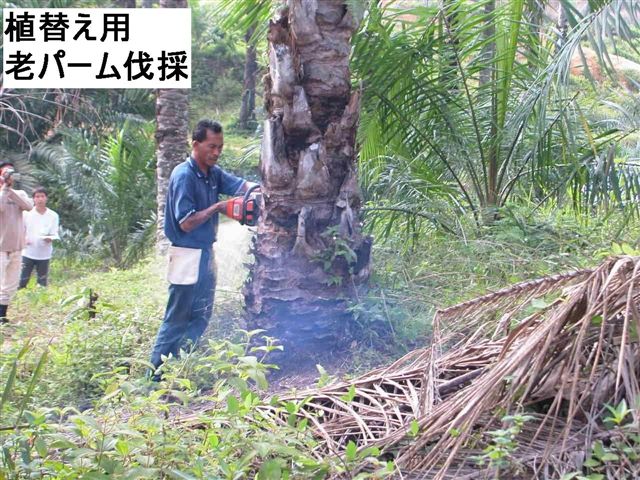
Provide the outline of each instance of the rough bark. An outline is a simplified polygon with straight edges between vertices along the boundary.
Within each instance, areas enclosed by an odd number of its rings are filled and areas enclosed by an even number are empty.
[[[245,40],[247,44],[246,51],[244,71],[243,90],[242,101],[238,125],[242,129],[250,129],[249,121],[255,121],[255,106],[256,84],[256,77],[258,70],[258,66],[256,56],[256,47],[250,40],[254,32],[254,28],[250,28],[245,35]]]
[[[157,252],[161,255],[165,253],[168,246],[168,242],[163,232],[165,200],[170,175],[174,167],[184,159],[187,151],[188,131],[188,118],[189,104],[188,89],[158,89],[156,99],[156,117],[157,165],[156,169],[157,185]],[[187,0],[160,0],[160,8],[187,8]]]
[[[331,351],[345,343],[351,318],[348,307],[368,281],[371,239],[362,236],[359,215],[361,199],[356,176],[356,151],[355,144],[359,107],[359,95],[351,91],[349,64],[350,42],[356,23],[342,0],[291,0],[269,27],[269,72],[265,79],[265,107],[269,116],[265,122],[260,164],[263,181],[263,213],[260,218],[254,250],[255,262],[245,292],[249,325],[264,329],[282,341],[287,352],[294,357],[320,351]]]

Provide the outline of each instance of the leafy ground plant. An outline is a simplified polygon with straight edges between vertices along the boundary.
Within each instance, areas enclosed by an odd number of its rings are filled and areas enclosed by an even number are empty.
[[[264,362],[269,352],[276,348],[270,338],[264,345],[249,347],[250,334],[246,333],[242,342],[210,342],[208,356],[186,355],[181,361],[170,361],[160,384],[151,384],[143,379],[132,377],[121,367],[101,377],[104,394],[93,407],[82,412],[74,408],[39,408],[25,409],[31,389],[10,405],[5,400],[12,383],[4,385],[2,420],[0,440],[0,475],[9,478],[155,479],[159,478],[184,479],[209,478],[239,479],[324,478],[333,474],[347,473],[364,459],[380,466],[375,474],[363,474],[357,478],[381,478],[393,469],[375,460],[376,451],[356,452],[355,445],[342,456],[322,457],[314,451],[318,441],[311,435],[308,421],[294,421],[276,426],[260,408],[265,402],[254,386],[267,387],[264,373],[271,367]],[[275,396],[269,403],[284,416],[299,408],[298,404],[280,402]],[[195,371],[207,372],[209,389],[198,388],[195,380],[187,375]],[[18,354],[13,365],[22,360],[28,351],[28,347]],[[31,384],[38,381],[41,368],[33,374]],[[205,405],[206,409],[195,407]]]

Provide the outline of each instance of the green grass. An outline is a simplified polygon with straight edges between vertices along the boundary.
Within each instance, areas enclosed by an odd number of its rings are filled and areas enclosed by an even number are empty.
[[[30,339],[40,351],[50,344],[52,350],[46,378],[35,396],[49,404],[83,403],[100,395],[99,381],[92,377],[111,371],[114,367],[126,363],[131,365],[131,374],[142,376],[158,328],[162,320],[167,299],[167,285],[164,279],[165,263],[152,255],[132,268],[125,270],[101,268],[97,261],[82,262],[78,260],[54,259],[51,266],[50,285],[42,289],[32,280],[27,289],[19,291],[10,308],[11,324],[1,331],[5,360]],[[232,337],[241,326],[242,298],[239,292],[246,275],[244,264],[248,259],[250,232],[246,227],[223,219],[219,231],[220,241],[215,245],[218,265],[218,283],[214,315],[205,337]],[[86,311],[90,292],[97,295],[95,316],[90,319]]]
[[[76,272],[68,270],[69,265],[56,259],[52,262],[50,286],[45,289],[31,283],[27,289],[18,292],[10,308],[11,325],[5,327],[3,333],[3,353],[8,357],[28,341],[32,342],[38,351],[50,346],[51,350],[46,376],[35,395],[37,400],[49,405],[71,404],[77,405],[97,396],[101,393],[94,375],[110,371],[118,364],[146,359],[166,302],[166,290],[159,265],[150,258],[130,269],[101,271],[78,263]],[[95,316],[88,315],[89,293],[96,295]],[[133,372],[142,373],[142,365],[135,364]]]

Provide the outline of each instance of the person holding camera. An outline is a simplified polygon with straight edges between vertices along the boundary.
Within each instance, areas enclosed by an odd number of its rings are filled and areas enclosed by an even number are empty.
[[[25,233],[23,217],[23,212],[32,210],[33,204],[25,191],[13,189],[14,183],[18,175],[13,164],[4,160],[0,165],[0,323],[7,323],[7,310],[11,300],[18,288],[21,265],[21,255],[25,242]]]

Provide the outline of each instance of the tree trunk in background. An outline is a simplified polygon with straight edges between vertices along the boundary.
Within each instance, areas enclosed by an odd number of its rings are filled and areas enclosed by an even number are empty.
[[[246,32],[245,39],[247,45],[246,50],[244,73],[243,90],[242,101],[238,124],[239,128],[247,130],[249,127],[249,122],[255,119],[255,105],[256,83],[256,75],[258,70],[258,66],[256,58],[256,49],[254,44],[250,42],[252,36],[255,29],[251,28]]]
[[[351,92],[349,62],[351,37],[357,25],[343,0],[289,0],[289,9],[283,9],[269,27],[269,74],[265,79],[265,108],[269,116],[265,123],[260,165],[263,182],[264,204],[254,249],[255,261],[245,292],[249,326],[266,329],[269,335],[279,338],[285,346],[285,354],[294,358],[312,353],[329,352],[347,342],[349,324],[352,317],[348,310],[350,303],[358,298],[359,290],[365,288],[369,277],[371,239],[362,236],[359,215],[361,200],[356,173],[356,134],[359,110],[359,94]]]
[[[488,27],[484,29],[483,34],[487,42],[482,51],[483,58],[488,59],[495,57],[495,41],[489,41],[489,39],[495,35],[495,30],[493,14],[495,10],[495,0],[486,2],[484,11],[490,23]],[[493,72],[491,68],[485,68],[480,71],[479,80],[480,85],[485,85],[491,81]]]
[[[156,100],[156,116],[157,166],[156,170],[157,184],[157,252],[161,255],[165,253],[168,246],[168,242],[163,232],[165,200],[170,175],[174,167],[184,159],[188,150],[188,122],[189,104],[188,89],[158,89]],[[187,0],[160,0],[160,8],[187,8]]]
[[[136,8],[136,0],[116,0],[116,3],[117,7],[122,8]]]
[[[142,8],[151,8],[156,4],[158,3],[158,0],[142,0]]]
[[[531,72],[535,71],[536,66],[539,61],[543,31],[543,27],[545,20],[545,4],[536,1],[529,4],[529,8],[525,10],[527,17],[526,25],[528,26],[533,41],[529,45],[525,47],[531,60],[529,62]]]
[[[456,3],[452,0],[439,0],[439,7],[441,11],[442,20],[444,29],[444,33],[447,37],[447,42],[451,47],[446,51],[447,61],[442,64],[443,69],[442,76],[448,82],[456,80],[459,76],[459,70],[457,53],[460,41],[457,33],[458,13],[456,10]],[[451,83],[450,87],[452,91],[458,91],[459,85],[456,83]]]
[[[568,20],[564,6],[560,3],[558,6],[559,10],[558,15],[557,28],[558,32],[557,47],[558,52],[563,47],[566,40],[568,29]]]

